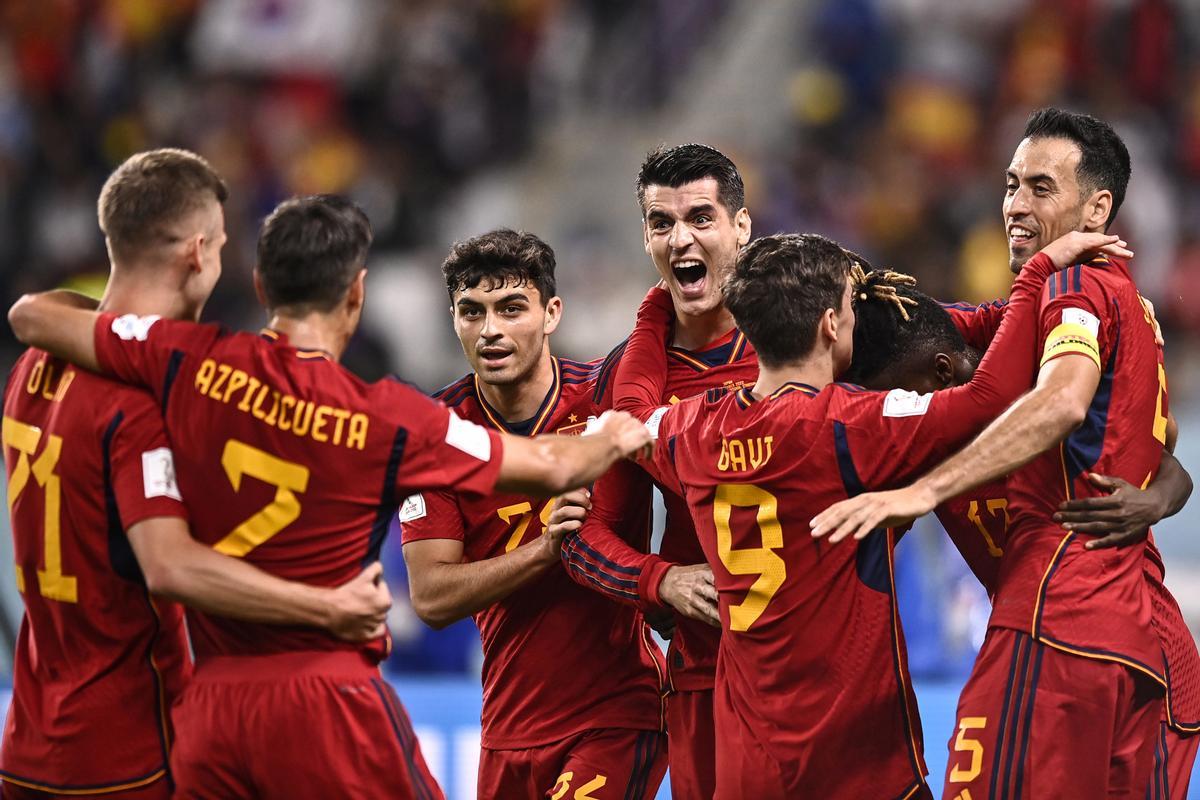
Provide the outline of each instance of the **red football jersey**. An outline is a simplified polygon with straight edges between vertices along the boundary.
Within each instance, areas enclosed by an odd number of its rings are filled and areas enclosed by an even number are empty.
[[[168,710],[191,672],[182,613],[177,605],[150,597],[124,530],[150,517],[187,517],[172,475],[171,456],[158,407],[148,393],[76,369],[37,350],[27,350],[12,368],[5,394],[3,438],[18,586],[25,606],[14,658],[13,693],[0,752],[0,776],[23,785],[54,792],[110,791],[147,784],[165,775],[171,737]]]
[[[563,570],[555,568],[474,616],[483,644],[482,745],[494,749],[520,749],[545,745],[584,730],[604,728],[661,729],[665,667],[641,614],[574,583]],[[425,492],[407,500],[401,515],[404,542],[445,538],[462,540],[466,561],[494,558],[542,535],[547,525],[554,501],[513,494],[473,498],[446,492]],[[519,435],[582,433],[589,418],[598,414],[593,398],[595,365],[554,358],[554,383],[535,416],[522,424],[508,424],[485,400],[472,373],[435,394],[462,418]]]
[[[402,499],[415,491],[452,487],[468,494],[489,494],[498,475],[502,443],[496,433],[461,419],[410,386],[390,379],[367,385],[320,352],[297,350],[280,333],[230,333],[215,325],[102,314],[95,329],[96,352],[103,369],[125,381],[151,388],[160,402],[175,456],[181,490],[189,505],[194,535],[220,552],[245,559],[272,575],[329,587],[347,581],[376,559],[390,521]],[[316,629],[246,623],[189,611],[188,620],[198,665],[211,655],[248,655],[300,650],[361,649],[376,661],[386,656],[390,643],[386,636],[365,645],[344,642]]]
[[[994,347],[969,385],[922,396],[899,390],[881,394],[840,383],[819,390],[799,383],[788,383],[761,401],[746,390],[713,392],[649,414],[659,440],[650,468],[662,483],[685,496],[717,585],[722,629],[715,700],[716,728],[744,748],[751,742],[766,753],[783,791],[817,797],[905,797],[924,783],[920,725],[910,683],[892,576],[893,530],[877,530],[861,543],[833,545],[810,537],[809,520],[831,504],[862,491],[900,486],[964,443],[1022,392],[1033,363],[1031,311],[1049,261],[1036,259],[1014,284],[1014,304]],[[630,369],[661,356],[661,330],[638,323],[618,375],[617,405],[645,417],[659,393],[660,369]],[[718,762],[717,784],[720,797],[746,796],[765,780],[754,770],[730,770]],[[645,320],[666,315],[651,293],[643,307]],[[1007,370],[994,368],[1004,358]]]
[[[647,554],[647,547],[635,548],[628,542],[644,540],[649,527],[653,480],[640,467],[626,461],[616,465],[595,483],[592,510],[580,533],[564,543],[564,562],[575,581],[599,590],[621,602],[634,604],[644,609],[661,608],[656,591],[665,571],[673,564],[696,564],[705,561],[685,501],[668,488],[663,490],[666,521],[659,554]],[[736,389],[753,382],[758,370],[757,358],[745,335],[735,328],[700,351],[666,346],[665,385],[660,401],[671,404],[716,387]],[[713,688],[720,631],[708,625],[675,614],[676,627],[667,652],[670,686],[679,690],[701,690]],[[600,410],[612,407],[612,374],[624,359],[625,345],[621,345],[601,364],[595,395]]]
[[[1176,601],[1164,584],[1165,567],[1151,535],[1147,543],[1143,572],[1150,595],[1152,621],[1166,661],[1167,694],[1164,715],[1169,725],[1180,735],[1189,735],[1200,731],[1200,654]],[[990,596],[995,592],[1000,560],[996,558],[1004,549],[1010,520],[1006,485],[999,483],[973,490],[968,497],[955,498],[938,509],[938,517],[974,573],[982,581]],[[996,301],[976,306],[961,304],[944,305],[968,343],[982,350],[987,348],[1002,318],[1005,301]]]
[[[1162,352],[1155,344],[1152,322],[1123,261],[1102,259],[1062,271],[1048,281],[1041,295],[1037,328],[1042,363],[1069,353],[1093,358],[1102,376],[1084,423],[1063,442],[1009,477],[1007,488],[1012,523],[989,624],[1026,631],[1045,643],[1076,654],[1120,661],[1165,683],[1162,650],[1151,623],[1152,609],[1144,578],[1145,545],[1089,553],[1083,548],[1088,537],[1065,531],[1051,517],[1063,499],[1101,494],[1083,477],[1087,470],[1120,477],[1137,486],[1147,485],[1156,474],[1165,442],[1168,407]]]
[[[1009,515],[1005,480],[1001,479],[980,487],[944,503],[935,510],[937,518],[971,570],[991,597],[994,593],[1000,568],[1000,560],[1006,543]]]

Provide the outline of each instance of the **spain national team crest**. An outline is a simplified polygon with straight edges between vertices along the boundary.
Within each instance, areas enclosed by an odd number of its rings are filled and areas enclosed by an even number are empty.
[[[583,435],[589,420],[596,418],[594,417],[589,417],[585,419],[581,419],[577,414],[571,413],[567,418],[568,424],[555,430],[555,433],[561,435]]]

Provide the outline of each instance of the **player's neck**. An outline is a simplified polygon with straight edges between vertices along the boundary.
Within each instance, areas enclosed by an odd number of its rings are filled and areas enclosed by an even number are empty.
[[[554,383],[554,369],[552,357],[548,347],[546,347],[533,370],[524,379],[508,384],[490,384],[479,380],[480,391],[490,406],[497,411],[506,422],[515,423],[524,421],[536,414]]]
[[[114,277],[110,281],[98,306],[99,311],[120,314],[133,314],[139,316],[157,316],[168,319],[198,319],[200,309],[189,308],[186,300],[175,286],[158,286],[141,281],[136,287],[132,282]]]
[[[736,325],[732,315],[722,304],[715,309],[700,315],[691,315],[676,313],[672,346],[694,351],[703,349],[729,332]]]
[[[277,311],[272,314],[268,323],[269,328],[286,336],[290,345],[300,350],[311,350],[324,352],[338,362],[348,343],[354,329],[347,331],[344,323],[330,314],[323,314],[315,312],[299,316],[292,316]]]
[[[758,378],[752,390],[753,394],[760,399],[772,394],[787,383],[804,383],[819,390],[834,381],[834,372],[832,351],[823,353],[814,354],[805,359],[776,367],[770,367],[760,364]]]

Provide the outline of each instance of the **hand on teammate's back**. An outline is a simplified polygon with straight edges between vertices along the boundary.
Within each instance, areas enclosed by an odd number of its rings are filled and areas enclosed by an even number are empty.
[[[386,616],[392,604],[391,595],[383,575],[383,567],[378,561],[367,567],[352,579],[331,590],[331,602],[332,618],[327,627],[337,637],[351,642],[366,641],[383,635],[386,630]]]
[[[1103,537],[1085,543],[1088,550],[1128,546],[1146,540],[1149,528],[1163,517],[1161,501],[1152,489],[1143,490],[1121,479],[1088,472],[1086,478],[1092,485],[1108,493],[1102,496],[1075,499],[1063,502],[1053,518],[1067,530]]]
[[[721,627],[718,612],[718,596],[711,569],[706,563],[688,566],[671,566],[664,575],[658,589],[659,599],[682,615],[711,625],[715,627]]]
[[[1114,235],[1092,232],[1072,231],[1053,241],[1041,251],[1051,259],[1057,269],[1061,269],[1088,261],[1100,254],[1128,259],[1133,257],[1133,252],[1127,248],[1127,242]]]

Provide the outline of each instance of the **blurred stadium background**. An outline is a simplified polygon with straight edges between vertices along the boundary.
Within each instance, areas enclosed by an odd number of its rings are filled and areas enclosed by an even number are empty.
[[[224,276],[205,316],[240,328],[263,323],[250,286],[256,228],[277,201],[294,193],[347,192],[368,210],[376,229],[367,317],[346,363],[369,380],[391,371],[431,391],[466,371],[451,330],[438,267],[453,240],[501,226],[531,230],[555,247],[566,317],[556,341],[559,351],[582,360],[600,357],[625,336],[653,271],[643,251],[632,179],[645,152],[662,142],[704,141],[727,151],[742,168],[756,234],[796,229],[826,233],[880,263],[917,275],[926,291],[942,298],[979,301],[1005,295],[1009,278],[1000,212],[1004,170],[1028,112],[1051,103],[1086,111],[1115,123],[1134,155],[1134,178],[1116,228],[1136,249],[1135,276],[1163,323],[1182,463],[1200,472],[1200,308],[1189,292],[1200,279],[1200,3],[1190,0],[478,0],[0,0],[0,290],[6,306],[23,292],[63,285],[99,292],[108,268],[95,217],[95,198],[109,171],[135,150],[164,145],[188,147],[209,158],[231,185]],[[957,690],[981,638],[987,601],[933,521],[906,539],[899,552],[899,580],[913,671],[925,706],[926,745],[937,784]],[[397,600],[392,623],[398,646],[387,665],[423,731],[427,755],[455,798],[473,797],[478,702],[479,642],[470,621],[434,635],[408,609],[397,535],[386,563]],[[1169,566],[1167,580],[1194,626],[1200,624],[1200,506],[1195,502],[1156,532]],[[9,570],[3,570],[0,670],[6,670],[20,607]],[[10,365],[19,351],[5,326],[0,347]]]

